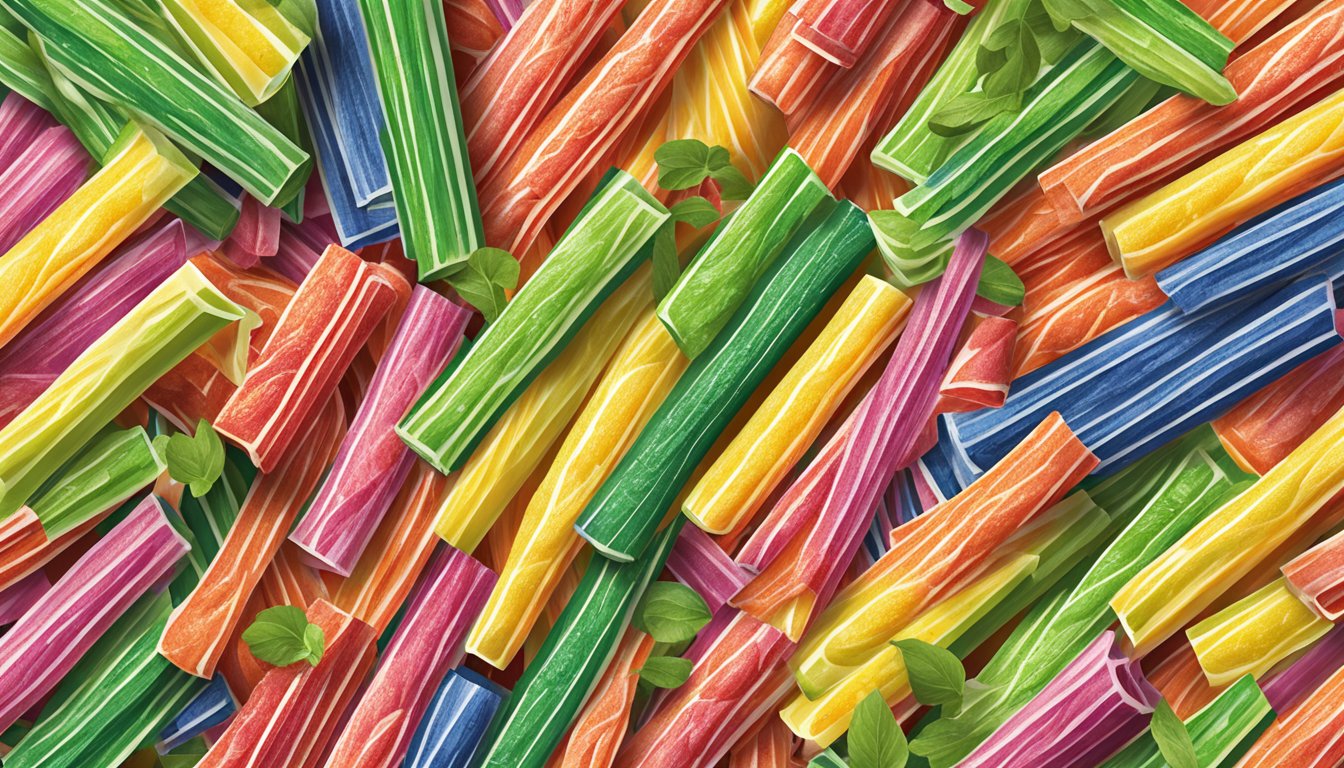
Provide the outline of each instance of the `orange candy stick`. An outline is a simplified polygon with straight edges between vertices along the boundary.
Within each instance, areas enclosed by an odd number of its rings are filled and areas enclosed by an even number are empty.
[[[786,115],[792,115],[810,106],[839,67],[826,59],[804,43],[798,34],[802,22],[795,14],[789,12],[784,14],[765,46],[758,66],[749,83],[750,92],[775,106]]]
[[[1313,692],[1275,721],[1261,736],[1237,764],[1237,768],[1327,768],[1338,765],[1344,758],[1344,739],[1339,738],[1344,729],[1344,667],[1341,667]]]
[[[939,390],[938,412],[968,411],[984,407],[1001,407],[1006,399],[1012,375],[1012,364],[1018,329],[1017,321],[990,316],[973,318],[972,330],[953,357]]]
[[[1344,534],[1337,534],[1295,558],[1282,568],[1288,589],[1310,608],[1317,616],[1332,622],[1337,622],[1344,617]]]
[[[332,399],[302,437],[303,450],[291,453],[273,472],[260,474],[249,491],[219,551],[194,590],[172,613],[157,650],[183,671],[202,677],[211,677],[261,575],[278,550],[303,505],[312,494],[323,473],[334,458],[345,429],[344,412],[337,399]]]
[[[567,738],[552,755],[546,768],[610,768],[626,735],[641,668],[653,649],[654,642],[651,636],[629,627],[617,648],[615,655],[579,714]]]

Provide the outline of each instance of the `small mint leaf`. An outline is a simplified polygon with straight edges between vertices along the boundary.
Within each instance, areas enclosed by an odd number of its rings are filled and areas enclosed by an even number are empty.
[[[711,614],[703,598],[693,590],[676,582],[659,581],[651,584],[636,608],[633,623],[636,628],[652,636],[656,642],[677,643],[693,638],[699,630],[709,622]]]
[[[704,197],[694,196],[682,200],[671,206],[669,210],[673,221],[687,224],[696,229],[702,229],[719,220],[720,213],[711,202]]]
[[[965,670],[959,659],[948,650],[917,639],[911,638],[891,641],[901,652],[911,687],[917,701],[927,706],[944,705],[944,713],[950,713],[960,708],[965,686]]]
[[[277,666],[286,666],[312,657],[313,651],[308,644],[308,621],[303,610],[295,606],[284,605],[268,608],[258,613],[256,619],[242,634],[242,638],[248,645],[253,656],[262,661]]]
[[[325,648],[325,636],[322,628],[314,624],[308,623],[304,630],[303,638],[304,646],[308,654],[307,659],[312,666],[316,666],[322,658]]]
[[[508,252],[501,249],[484,247],[469,255],[466,265],[449,276],[448,280],[459,295],[482,313],[487,322],[493,322],[504,309],[506,302],[505,291],[516,288],[520,274],[519,263]]]
[[[909,749],[906,737],[880,692],[875,690],[869,693],[855,708],[848,731],[849,762],[852,768],[903,768],[909,759]]]
[[[647,659],[638,674],[640,679],[656,687],[670,689],[679,687],[688,679],[692,669],[692,662],[688,659],[673,657],[652,657]]]
[[[966,15],[972,13],[976,8],[963,0],[943,0],[945,7],[960,15]]]
[[[977,294],[988,301],[1007,306],[1016,306],[1025,299],[1025,285],[1012,268],[996,257],[986,254],[977,289]]]
[[[658,183],[663,189],[675,191],[695,187],[711,174],[719,161],[718,156],[712,149],[719,149],[726,158],[726,151],[719,147],[713,148],[696,139],[681,139],[666,142],[655,150],[654,158],[658,168]]]
[[[1150,730],[1164,761],[1172,768],[1200,768],[1192,740],[1185,725],[1164,698],[1159,703],[1152,715]]]
[[[199,498],[206,494],[223,472],[225,455],[223,443],[210,423],[202,418],[198,423],[194,437],[183,433],[174,434],[164,443],[155,442],[156,447],[163,446],[164,450],[163,457],[167,464],[170,477],[181,483],[189,485],[193,496]]]
[[[754,186],[741,171],[731,164],[724,164],[711,173],[711,177],[718,182],[721,188],[721,195],[724,200],[746,200],[750,195]]]

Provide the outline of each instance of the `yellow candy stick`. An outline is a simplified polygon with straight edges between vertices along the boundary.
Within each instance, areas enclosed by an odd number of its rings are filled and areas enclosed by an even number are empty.
[[[467,651],[501,669],[507,666],[522,645],[582,543],[572,525],[689,363],[649,306],[624,341],[566,437],[556,457],[525,511],[518,533],[490,597],[466,642]]]
[[[290,22],[268,0],[159,0],[166,16],[190,47],[197,58],[218,79],[229,87],[247,104],[254,106],[268,99],[280,88],[298,57],[309,42],[309,37]]]
[[[1340,174],[1344,157],[1344,89],[1255,136],[1155,192],[1124,207],[1100,223],[1111,253],[1130,278],[1144,277],[1178,261],[1249,218]]]
[[[41,395],[0,432],[0,519],[21,508],[31,493],[102,428],[155,381],[216,332],[244,317],[245,311],[227,298],[189,262],[178,270],[86,349]]]
[[[489,530],[581,406],[584,398],[640,312],[652,304],[651,267],[646,264],[610,296],[560,354],[540,373],[485,436],[463,468],[438,513],[435,532],[449,544],[470,554]]]
[[[912,303],[906,295],[879,278],[865,275],[815,339],[691,491],[682,510],[700,528],[719,535],[733,530],[757,510],[811,444],[861,376],[895,337]]]
[[[1247,674],[1259,678],[1292,653],[1316,641],[1332,628],[1334,624],[1319,617],[1290,591],[1285,580],[1281,578],[1188,629],[1187,635],[1206,677],[1214,687],[1227,684]]]
[[[782,116],[777,110],[749,93],[747,85],[759,61],[761,49],[790,3],[780,0],[733,0],[692,50],[675,75],[667,112],[648,138],[622,166],[649,188],[656,179],[655,150],[666,141],[692,138],[729,149],[734,164],[750,178],[758,179],[788,139]]]
[[[154,129],[141,128],[131,121],[108,152],[109,160],[97,173],[0,258],[0,347],[7,343],[39,313],[136,230],[173,195],[197,174],[197,169],[166,139]]]
[[[1241,494],[1210,515],[1121,588],[1110,604],[1139,654],[1146,653],[1180,629],[1271,554],[1319,511],[1344,485],[1344,410],[1332,417],[1297,448]]]

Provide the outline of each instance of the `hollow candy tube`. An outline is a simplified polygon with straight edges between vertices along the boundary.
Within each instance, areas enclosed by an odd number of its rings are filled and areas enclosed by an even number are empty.
[[[1344,724],[1344,667],[1340,667],[1318,687],[1275,721],[1260,737],[1237,764],[1237,768],[1270,768],[1274,766],[1292,766],[1296,768],[1324,768],[1338,763],[1344,756],[1344,741],[1338,737]]]
[[[1322,618],[1336,623],[1344,616],[1344,534],[1337,534],[1313,547],[1283,566],[1282,571],[1285,577],[1287,588]]]
[[[509,693],[466,667],[451,671],[439,687],[425,716],[420,722],[406,764],[408,768],[469,768],[497,710]]]
[[[1320,639],[1333,625],[1319,617],[1291,591],[1284,579],[1278,579],[1245,598],[1192,626],[1186,633],[1210,684],[1225,685],[1247,674],[1259,678],[1290,655]]]

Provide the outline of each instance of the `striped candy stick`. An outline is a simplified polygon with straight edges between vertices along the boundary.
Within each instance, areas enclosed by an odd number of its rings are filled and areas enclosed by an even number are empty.
[[[157,132],[130,126],[123,132],[105,166],[4,255],[0,265],[0,308],[6,318],[0,322],[0,346],[10,341],[44,309],[144,223],[168,197],[196,174],[185,157]]]
[[[579,550],[580,540],[572,528],[582,510],[666,396],[688,362],[649,307],[628,334],[568,432],[543,480],[530,498],[506,561],[500,566],[498,582],[467,641],[467,651],[499,668],[505,668],[521,647]]]
[[[781,112],[791,117],[810,108],[838,69],[837,65],[818,53],[803,40],[800,31],[806,27],[792,7],[780,20],[761,52],[759,64],[751,76],[749,87],[753,95],[773,105]]]
[[[471,314],[426,287],[418,285],[352,422],[330,473],[295,531],[289,536],[323,568],[348,577],[416,460],[413,453],[394,433],[395,425],[456,351]]]
[[[1276,715],[1265,695],[1251,677],[1245,676],[1224,690],[1206,707],[1194,714],[1183,718],[1200,765],[1216,765],[1231,764],[1274,720]],[[1150,730],[1105,763],[1102,768],[1157,768],[1166,762]]]
[[[361,0],[360,4],[386,125],[383,141],[402,238],[407,255],[418,263],[420,280],[440,279],[462,266],[469,254],[484,244],[448,45],[443,4],[432,0]]]
[[[62,125],[46,130],[34,139],[29,148],[0,174],[0,182],[11,192],[0,205],[4,223],[0,228],[0,250],[7,252],[74,193],[86,179],[89,157],[72,133]]]
[[[0,432],[0,516],[11,513],[110,419],[133,401],[151,383],[222,327],[243,317],[243,310],[231,302],[204,279],[196,268],[186,264],[146,297],[92,344],[34,401]]]
[[[667,570],[669,575],[696,591],[706,603],[712,615],[717,611],[750,580],[748,574],[734,562],[727,552],[710,536],[695,526],[684,527],[668,559]]]
[[[1287,588],[1303,602],[1309,606],[1315,614],[1329,621],[1338,621],[1344,614],[1344,604],[1341,597],[1341,587],[1344,583],[1340,570],[1344,564],[1344,537],[1338,534],[1314,546],[1306,552],[1296,557],[1282,568]]]
[[[9,693],[0,707],[0,725],[7,729],[21,714],[44,697],[87,650],[136,599],[171,572],[171,568],[187,553],[188,544],[172,527],[155,497],[149,496],[139,503],[127,518],[90,549],[14,627],[0,639],[0,681]]]
[[[1245,675],[1259,678],[1289,656],[1319,640],[1334,625],[1315,614],[1311,608],[1296,596],[1284,579],[1278,579],[1254,593],[1190,627],[1186,633],[1209,683],[1216,686],[1228,684]]]
[[[418,728],[406,764],[407,768],[467,768],[471,766],[492,719],[508,692],[465,666],[449,673],[440,686]]]
[[[150,485],[166,468],[165,461],[153,448],[149,437],[143,428],[136,427],[128,430],[107,431],[96,437],[56,474],[34,493],[28,504],[41,523],[47,537],[55,540],[119,505],[138,491]]]
[[[36,572],[20,579],[16,582],[0,589],[0,627],[7,627],[13,624],[27,612],[52,586],[46,574]]]
[[[246,105],[255,106],[266,101],[280,89],[299,55],[309,41],[309,36],[296,27],[276,7],[263,3],[251,3],[228,0],[221,2],[203,2],[199,0],[164,0],[160,10],[203,66],[217,79],[223,81]]]
[[[249,368],[246,379],[222,409],[214,426],[221,434],[247,450],[253,461],[264,473],[277,467],[304,429],[334,392],[339,379],[389,309],[404,279],[390,268],[366,262],[339,246],[331,245],[286,307],[256,363]]]
[[[344,412],[338,400],[331,399],[302,436],[305,450],[291,453],[273,472],[262,473],[251,487],[219,551],[192,594],[176,607],[159,644],[159,652],[184,671],[199,677],[211,677],[255,585],[284,540],[285,535],[335,455],[345,428]]]
[[[1336,670],[1321,684],[1275,720],[1237,763],[1237,768],[1269,768],[1273,766],[1293,766],[1297,768],[1321,768],[1338,763],[1344,756],[1344,742],[1338,738],[1344,718],[1344,667],[1339,666],[1337,656],[1335,662]]]
[[[1007,396],[1013,373],[1012,365],[1018,329],[1018,323],[1005,317],[974,317],[968,334],[948,365],[947,373],[939,387],[939,399],[936,410],[941,413],[972,410],[984,407],[995,408],[1002,406]]]
[[[575,720],[574,726],[547,763],[547,768],[611,768],[630,725],[631,709],[635,700],[640,670],[652,651],[654,643],[652,637],[630,627],[623,637],[613,659]]]
[[[359,700],[325,762],[326,768],[395,768],[403,763],[416,729],[445,673],[462,659],[461,643],[496,579],[490,570],[459,550],[447,548],[439,551],[410,597],[398,629],[380,659],[378,669],[360,695]]]

